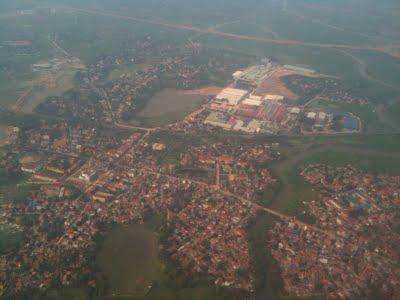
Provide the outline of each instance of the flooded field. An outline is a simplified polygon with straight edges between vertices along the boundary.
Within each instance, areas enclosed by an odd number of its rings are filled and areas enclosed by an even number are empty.
[[[150,126],[160,126],[181,120],[189,113],[199,108],[204,98],[204,96],[188,93],[174,89],[165,89],[157,94],[149,100],[145,107],[138,115],[141,121]]]
[[[138,297],[143,297],[150,289],[153,283],[159,280],[161,275],[161,264],[158,257],[157,238],[155,232],[147,228],[143,225],[128,225],[126,226],[117,226],[109,231],[98,256],[98,263],[103,273],[106,277],[110,285],[109,296]]]
[[[35,88],[28,100],[22,107],[22,113],[31,113],[36,107],[38,105],[44,101],[47,97],[52,96],[60,96],[65,92],[73,88],[74,84],[73,83],[73,79],[76,73],[74,70],[70,70],[63,73],[57,78],[54,86],[50,87],[44,86]]]

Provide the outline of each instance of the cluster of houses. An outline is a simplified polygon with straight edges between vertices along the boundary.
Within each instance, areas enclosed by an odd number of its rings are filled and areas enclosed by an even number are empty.
[[[397,216],[396,209],[400,203],[400,185],[399,177],[367,174],[350,166],[337,168],[321,165],[312,165],[303,170],[302,175],[305,179],[324,193],[324,198],[306,203],[306,212],[315,219],[314,227],[289,222],[278,222],[269,234],[269,245],[272,249],[272,255],[279,262],[285,287],[289,294],[302,297],[319,294],[334,298],[371,298],[394,299],[400,294],[400,277],[395,263],[400,255],[399,251],[400,235],[395,229]],[[316,231],[313,227],[321,229]]]

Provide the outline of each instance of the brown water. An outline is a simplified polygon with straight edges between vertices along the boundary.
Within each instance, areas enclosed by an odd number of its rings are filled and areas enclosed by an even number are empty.
[[[145,107],[137,116],[150,125],[157,126],[169,124],[183,119],[188,114],[199,108],[204,96],[192,94],[187,94],[175,89],[165,89],[152,97],[147,103]]]

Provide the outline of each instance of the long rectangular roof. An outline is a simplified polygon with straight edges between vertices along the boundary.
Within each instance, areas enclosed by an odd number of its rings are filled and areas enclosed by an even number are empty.
[[[222,100],[226,100],[232,105],[236,105],[247,93],[248,95],[248,91],[244,90],[237,89],[233,88],[226,88],[220,92],[221,93],[216,96],[216,99]]]

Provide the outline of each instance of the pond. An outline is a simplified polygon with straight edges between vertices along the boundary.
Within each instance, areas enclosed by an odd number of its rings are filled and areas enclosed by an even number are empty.
[[[185,118],[185,116],[199,108],[204,98],[202,95],[199,95],[187,93],[174,89],[166,89],[154,95],[146,104],[143,110],[138,113],[137,118],[149,126],[160,126],[176,122]]]

